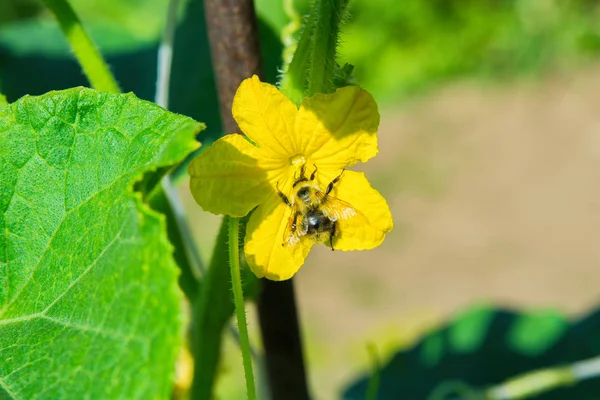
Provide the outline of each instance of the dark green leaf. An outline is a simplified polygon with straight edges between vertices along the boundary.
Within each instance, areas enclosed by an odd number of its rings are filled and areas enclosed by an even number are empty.
[[[411,349],[399,351],[381,371],[378,399],[427,399],[435,389],[443,388],[456,393],[473,393],[473,389],[482,389],[530,371],[570,363],[598,355],[600,351],[600,311],[579,321],[570,322],[554,311],[544,311],[524,313],[478,306],[462,314],[447,325],[428,334]],[[584,382],[572,387],[557,389],[536,397],[540,400],[561,400],[565,399],[594,400],[600,392],[600,378]],[[369,378],[364,378],[353,384],[344,394],[343,398],[348,400],[365,399]]]

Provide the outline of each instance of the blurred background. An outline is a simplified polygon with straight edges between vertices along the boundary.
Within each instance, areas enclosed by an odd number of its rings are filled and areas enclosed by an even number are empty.
[[[359,168],[389,201],[396,226],[379,248],[367,252],[333,253],[322,245],[313,251],[296,279],[312,391],[318,399],[363,398],[366,383],[358,378],[371,373],[368,345],[374,345],[385,369],[381,374],[382,398],[424,399],[439,383],[455,378],[485,387],[527,370],[600,354],[600,318],[593,311],[599,301],[600,263],[600,111],[600,2],[591,0],[351,0],[349,19],[343,30],[341,60],[355,65],[355,78],[377,98],[381,109],[380,154]],[[35,0],[4,0],[0,2],[0,90],[11,102],[23,95],[87,84],[50,14]],[[167,0],[70,0],[111,64],[124,89],[152,101],[156,76],[156,50],[166,14]],[[207,144],[221,135],[201,1],[182,2],[175,51],[171,109],[206,122],[209,128],[199,139]],[[280,0],[256,0],[267,78],[274,83],[281,60],[280,32],[290,20]],[[180,191],[204,259],[209,259],[220,220],[196,207],[182,173]],[[244,388],[236,345],[229,342],[218,392],[221,398],[240,398]],[[539,399],[592,399],[600,390],[597,384],[586,392],[560,392]],[[300,15],[309,9],[305,0],[292,3]],[[513,357],[500,363],[499,354]],[[257,326],[253,322],[254,337],[258,344]]]

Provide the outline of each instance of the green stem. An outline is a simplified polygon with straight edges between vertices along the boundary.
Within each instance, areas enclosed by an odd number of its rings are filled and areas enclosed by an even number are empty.
[[[427,399],[431,400],[446,399],[451,395],[457,395],[466,400],[520,400],[529,399],[562,387],[569,387],[586,380],[600,377],[600,356],[576,362],[570,365],[547,368],[525,373],[510,379],[503,383],[481,391],[477,391],[465,383],[457,381],[448,381],[439,385]]]
[[[367,391],[365,397],[366,400],[376,400],[378,396],[380,381],[380,377],[381,365],[377,348],[372,342],[367,347],[368,352],[371,359],[372,367],[371,377],[368,382]]]
[[[242,353],[247,393],[248,400],[256,400],[256,392],[252,366],[252,361],[248,334],[241,279],[239,257],[239,220],[236,218],[229,218],[229,250],[230,268],[235,309],[238,324],[239,336]]]
[[[222,344],[224,328],[230,320],[234,312],[234,307],[229,282],[229,271],[227,267],[228,257],[228,217],[224,217],[219,232],[209,265],[200,282],[201,286],[197,295],[193,300],[193,311],[190,336],[191,340],[191,347],[194,357],[194,374],[190,399],[195,400],[208,400],[214,397],[212,393],[218,370]]]
[[[318,93],[330,93],[334,91],[333,78],[335,74],[338,39],[342,17],[345,11],[347,4],[347,0],[331,0],[321,2],[321,6],[317,15],[316,28],[312,37],[314,49],[311,55],[311,67],[308,73],[308,81],[307,96],[309,97]]]
[[[517,377],[513,378],[506,382],[488,389],[485,393],[485,398],[491,400],[516,400],[532,398],[546,392],[562,387],[570,386],[591,378],[598,378],[600,375],[600,357],[595,357],[577,362],[570,365],[546,369],[530,372]]]
[[[334,79],[336,74],[336,57],[341,25],[346,14],[348,0],[314,0],[308,17],[305,21],[292,61],[288,65],[284,65],[284,73],[280,85],[280,90],[295,103],[299,105],[303,97],[309,97],[318,93],[332,93],[335,89]]]
[[[89,36],[84,29],[79,19],[70,5],[66,0],[44,0],[46,5],[56,17],[64,34],[72,47],[76,57],[93,88],[102,91],[120,93],[120,88],[101,55]]]
[[[179,4],[179,0],[170,0],[169,2],[167,18],[161,43],[158,50],[157,69],[157,80],[155,96],[155,103],[168,110],[169,108],[169,97],[170,83],[173,55],[173,47],[175,32],[177,25],[177,11]]]

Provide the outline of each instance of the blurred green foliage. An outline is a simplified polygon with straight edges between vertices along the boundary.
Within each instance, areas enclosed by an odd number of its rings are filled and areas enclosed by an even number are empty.
[[[0,26],[4,23],[34,16],[38,13],[41,8],[41,3],[34,0],[5,0],[0,3]]]
[[[376,399],[383,400],[410,399],[428,399],[433,393],[471,391],[479,390],[501,383],[520,374],[544,368],[568,364],[598,355],[600,351],[600,311],[595,311],[580,320],[571,322],[557,312],[549,310],[526,312],[478,306],[470,309],[459,315],[446,325],[428,333],[412,348],[398,351],[388,362],[379,373],[380,384]],[[568,388],[560,388],[532,398],[543,400],[561,400],[566,399],[589,400],[597,399],[600,392],[600,379],[591,379]],[[365,377],[354,383],[342,394],[345,400],[365,400],[370,377]],[[458,397],[442,397],[454,400]]]
[[[69,0],[69,2],[75,10],[80,18],[85,23],[93,22],[103,25],[115,25],[120,27],[129,35],[141,40],[152,40],[158,37],[162,32],[167,15],[166,11],[168,6],[169,0]],[[180,1],[180,16],[183,12],[187,1]],[[44,12],[43,16],[52,19],[52,16]]]
[[[502,79],[525,74],[534,75],[548,69],[570,67],[595,57],[600,51],[600,3],[589,0],[351,0],[350,5],[350,19],[343,29],[341,60],[355,65],[354,73],[361,85],[369,89],[380,100],[392,100],[409,96],[456,77],[475,76],[487,79]],[[168,0],[72,0],[73,6],[93,32],[105,52],[134,50],[136,44],[155,42],[161,34]],[[0,29],[0,44],[13,43],[11,51],[22,52],[24,47],[37,42],[36,30],[27,25],[7,28],[6,21],[27,18],[37,14],[39,21],[51,22],[50,16],[29,0],[9,0],[0,6],[0,22],[4,21],[4,29]],[[279,36],[282,28],[290,21],[284,10],[284,1],[292,1],[299,15],[307,12],[309,0],[256,0],[256,8],[264,29],[272,31],[271,42]],[[51,52],[56,46],[44,40],[44,52]],[[183,20],[189,2],[182,1],[180,15]],[[271,66],[267,73],[275,74],[278,68]],[[204,20],[196,19],[197,25],[204,26]],[[57,38],[53,43],[63,43]]]
[[[355,75],[359,82],[381,98],[394,98],[406,96],[455,76],[473,74],[483,77],[503,78],[522,73],[537,73],[544,68],[568,65],[582,61],[598,53],[600,49],[600,3],[589,0],[412,0],[408,1],[386,0],[352,0],[351,5],[352,20],[345,28],[343,53],[349,62],[356,65]]]
[[[355,65],[354,74],[360,84],[369,90],[381,101],[405,98],[456,77],[469,75],[489,79],[503,79],[521,75],[534,75],[549,69],[569,67],[589,60],[600,52],[600,3],[591,0],[350,0],[350,19],[343,29],[341,54],[342,60]],[[296,8],[303,13],[307,11],[308,0],[295,0]]]
[[[142,2],[134,0],[116,2],[112,0],[102,1],[73,0],[72,4],[95,42],[101,50],[124,92],[131,91],[144,100],[153,100],[155,90],[158,42],[162,32],[168,0],[151,0]],[[14,101],[26,94],[38,95],[56,89],[88,85],[79,65],[72,55],[68,44],[53,17],[40,8],[32,19],[31,13],[10,23],[0,25],[0,92],[4,93],[9,101]],[[208,128],[202,135],[202,141],[206,146],[222,134],[215,80],[211,63],[202,0],[181,1],[180,19],[175,37],[170,94],[170,110],[205,122]],[[261,16],[258,22],[266,81],[275,83],[281,58],[282,47],[277,35],[269,23],[264,22]],[[276,8],[267,8],[266,14],[273,20],[277,18]],[[139,26],[141,21],[147,23],[142,30]],[[115,13],[128,15],[114,17]],[[143,11],[136,13],[136,7]]]

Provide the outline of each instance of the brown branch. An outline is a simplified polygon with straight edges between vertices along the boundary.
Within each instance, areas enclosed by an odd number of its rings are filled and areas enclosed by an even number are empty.
[[[206,21],[211,50],[212,61],[216,78],[223,128],[225,132],[232,133],[238,130],[237,125],[233,119],[231,112],[232,101],[239,84],[246,78],[250,77],[254,74],[262,75],[262,69],[258,31],[253,0],[204,0]]]
[[[266,363],[269,380],[271,400],[309,400],[305,369],[303,359],[302,343],[299,328],[293,281],[292,279],[280,282],[276,282],[262,279],[262,291],[258,300],[259,317],[266,357]]]
[[[212,61],[215,72],[224,131],[229,133],[239,131],[231,113],[231,105],[235,93],[242,80],[256,74],[262,77],[262,69],[256,16],[252,0],[204,0],[206,19],[211,50]],[[261,283],[261,291],[257,304],[265,354],[271,400],[304,400],[309,399],[293,284],[292,280],[281,282],[268,281],[263,279]]]

